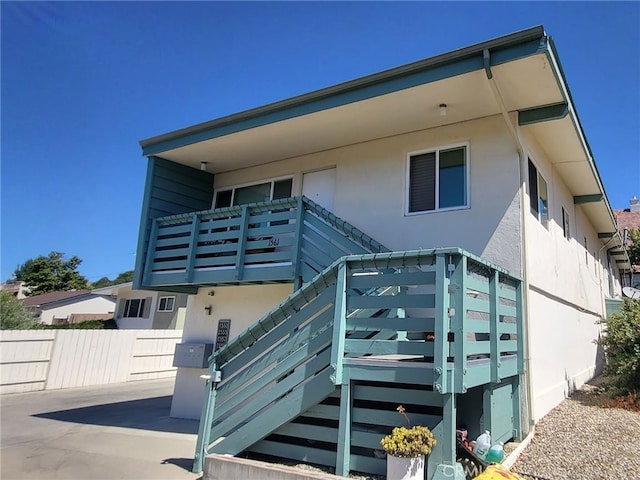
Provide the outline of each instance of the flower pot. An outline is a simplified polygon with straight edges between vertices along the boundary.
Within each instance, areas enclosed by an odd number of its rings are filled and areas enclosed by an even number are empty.
[[[424,480],[425,461],[425,457],[424,455],[416,457],[398,457],[388,454],[387,457],[387,480]]]

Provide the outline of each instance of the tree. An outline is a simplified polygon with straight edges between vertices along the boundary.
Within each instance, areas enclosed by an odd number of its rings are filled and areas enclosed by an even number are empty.
[[[634,229],[632,228],[628,230],[628,237],[631,243],[627,244],[626,248],[632,265],[640,265],[640,229]]]
[[[10,293],[6,291],[0,291],[0,329],[4,330],[9,329],[13,330],[18,329],[31,329],[37,327],[37,318],[33,311],[26,307]]]
[[[129,282],[133,280],[134,270],[129,270],[119,274],[114,280],[110,280],[107,276],[101,278],[92,284],[92,288],[96,289]]]
[[[64,260],[64,253],[52,251],[46,256],[41,256],[28,260],[23,264],[18,267],[14,273],[15,279],[23,281],[32,289],[29,295],[37,295],[57,291],[80,290],[88,287],[87,279],[80,274],[77,269],[83,261],[75,255],[68,260]]]
[[[640,392],[640,301],[624,297],[624,302],[620,313],[611,315],[603,322],[606,326],[606,331],[599,341],[604,348],[606,356],[606,363],[605,372],[613,378],[616,386],[620,388],[622,392]]]

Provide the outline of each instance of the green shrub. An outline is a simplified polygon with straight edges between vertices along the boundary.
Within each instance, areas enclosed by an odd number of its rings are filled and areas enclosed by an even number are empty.
[[[606,358],[605,375],[611,377],[614,385],[625,392],[635,392],[640,391],[640,300],[625,299],[620,313],[612,315],[602,322],[606,325],[606,330],[599,342],[604,349]]]
[[[69,324],[40,325],[40,328],[45,329],[117,329],[117,325],[113,319],[103,321],[101,320],[92,320]]]
[[[5,330],[10,330],[33,329],[37,327],[38,318],[33,311],[26,307],[20,302],[10,293],[6,291],[0,291],[0,329]]]

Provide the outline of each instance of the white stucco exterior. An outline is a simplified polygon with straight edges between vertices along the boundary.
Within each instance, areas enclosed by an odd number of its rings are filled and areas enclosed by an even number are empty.
[[[280,303],[292,293],[292,285],[277,285],[231,286],[205,288],[201,288],[197,294],[189,297],[187,308],[188,315],[184,327],[182,343],[195,344],[215,343],[218,321],[224,319],[231,319],[230,339],[234,337],[261,318],[264,314]],[[204,382],[199,376],[206,373],[206,369],[188,368],[180,367],[177,373],[171,410],[171,417],[199,419],[201,413]],[[212,306],[210,315],[204,308],[209,306]],[[212,291],[215,295],[209,295]]]
[[[45,306],[41,311],[39,321],[44,324],[51,325],[54,319],[65,319],[74,314],[98,314],[103,315],[113,314],[115,307],[115,301],[111,297],[94,295],[89,298],[81,299],[70,299],[64,302],[58,302],[50,306]]]
[[[289,176],[293,177],[293,195],[301,195],[303,173],[336,167],[334,213],[394,251],[451,246],[461,247],[496,264],[521,277],[525,274],[522,264],[522,244],[527,244],[527,274],[530,288],[527,293],[530,358],[528,366],[532,384],[534,419],[541,417],[592,376],[601,366],[602,359],[595,342],[602,330],[596,321],[605,314],[604,296],[609,289],[606,255],[602,255],[603,242],[579,206],[574,205],[573,197],[534,139],[524,131],[519,131],[526,151],[548,184],[550,219],[547,229],[529,211],[528,199],[521,217],[520,162],[517,148],[503,117],[495,116],[399,135],[215,175],[215,190]],[[456,210],[406,215],[407,167],[408,155],[415,151],[459,144],[468,146],[470,206]],[[232,318],[231,338],[237,335],[291,293],[292,286],[263,285],[203,289],[189,299],[187,320],[184,327],[183,343],[214,343],[218,319]],[[179,368],[177,377],[171,416],[199,418],[203,384],[199,377],[205,370]],[[570,219],[571,238],[565,239],[562,223],[563,206]],[[526,222],[526,239],[522,234],[522,219]],[[620,292],[619,283],[614,275],[615,291]],[[207,305],[212,305],[211,316],[204,311]],[[216,291],[213,297],[206,293]]]
[[[150,229],[155,214],[202,210],[216,192],[292,178],[292,197],[309,192],[334,214],[394,251],[457,246],[503,268],[523,281],[524,364],[523,419],[524,431],[602,367],[602,357],[596,343],[601,333],[600,319],[606,315],[606,299],[621,296],[620,271],[632,267],[617,231],[616,222],[575,108],[553,43],[541,26],[487,42],[212,121],[141,141],[144,154],[150,157],[150,171],[176,168],[183,176],[166,200],[161,198],[166,178],[149,177],[142,227]],[[219,319],[231,319],[231,339],[292,293],[292,284],[202,288],[188,300],[183,343],[214,343]],[[172,410],[174,416],[197,418],[200,412],[203,370],[179,368]],[[149,279],[144,284],[144,252],[150,237],[141,236],[137,269],[141,285],[158,286]],[[446,160],[447,148],[465,147],[465,184],[461,187],[462,157]],[[459,196],[466,188],[466,197],[442,204],[461,206],[435,211],[441,195]],[[318,175],[303,185],[305,174],[330,170],[329,181]],[[408,214],[409,183],[416,203],[424,202]],[[185,188],[190,181],[197,182],[197,193]],[[548,221],[541,221],[535,209],[544,211]],[[445,167],[441,170],[440,155],[445,153]],[[409,181],[410,163],[416,174]]]
[[[114,317],[119,329],[183,329],[186,312],[186,295],[167,292],[159,292],[144,290],[132,290],[132,283],[130,282],[94,290],[94,293],[103,293],[113,295],[117,301]],[[146,305],[139,316],[128,316],[125,312],[126,300],[144,300]],[[162,297],[172,298],[172,309],[160,310]]]

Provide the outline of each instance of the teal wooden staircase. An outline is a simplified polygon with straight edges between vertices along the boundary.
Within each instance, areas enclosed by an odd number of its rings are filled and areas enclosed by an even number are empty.
[[[337,475],[346,475],[352,470],[378,474],[384,473],[385,460],[378,441],[403,419],[394,409],[403,403],[414,423],[431,427],[439,443],[429,457],[428,479],[465,478],[456,459],[455,428],[465,422],[471,434],[490,428],[494,442],[520,436],[520,375],[523,371],[523,340],[520,281],[499,268],[460,249],[443,249],[351,255],[336,259],[292,295],[211,357],[193,471],[202,471],[204,457],[210,453],[268,455],[334,467]]]

